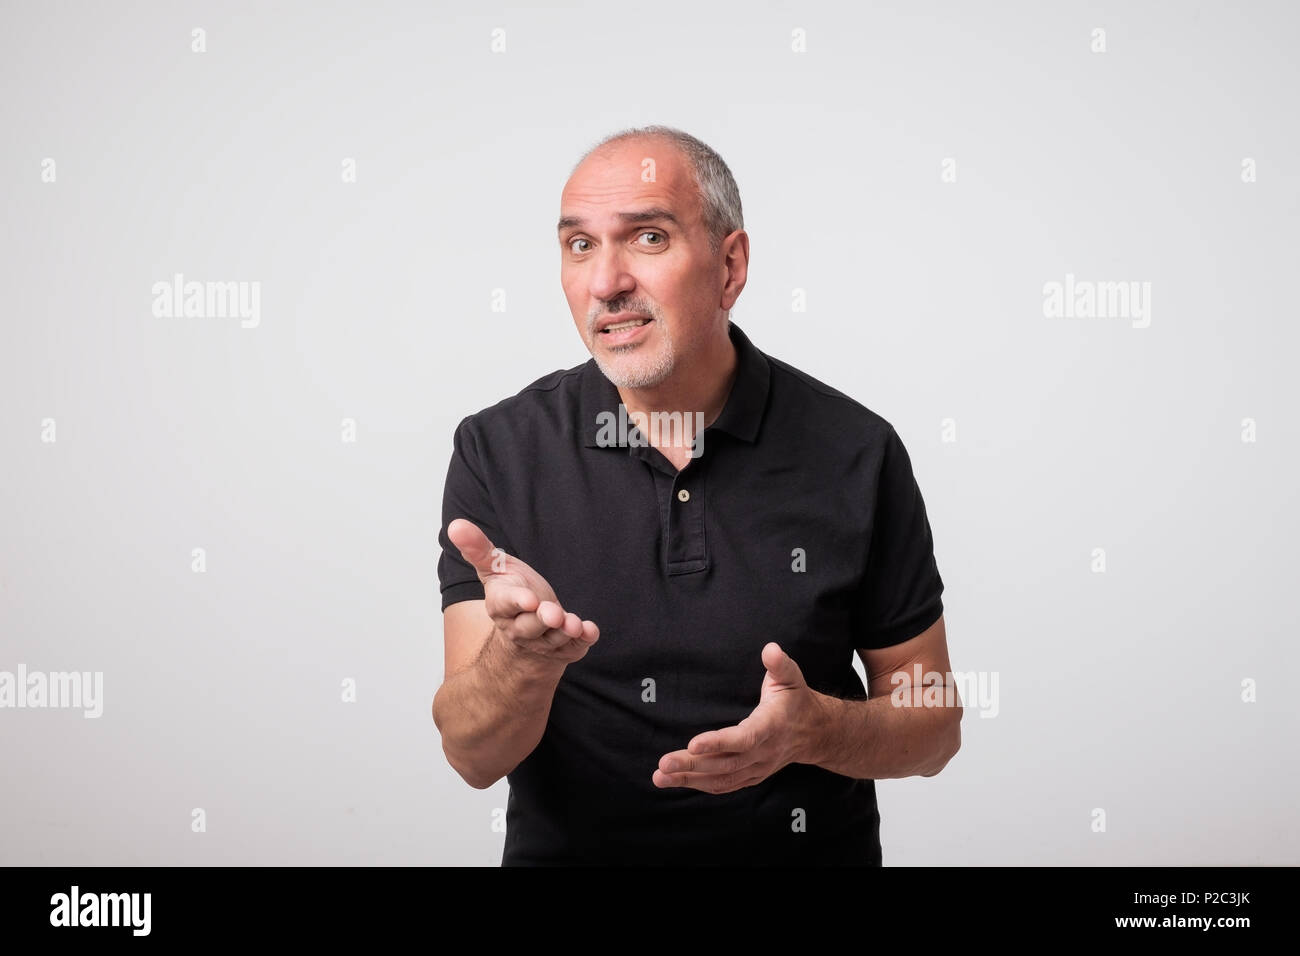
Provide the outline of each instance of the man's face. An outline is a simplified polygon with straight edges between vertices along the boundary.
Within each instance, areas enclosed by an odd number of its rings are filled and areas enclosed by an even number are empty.
[[[701,204],[687,160],[670,142],[655,138],[629,139],[603,147],[586,159],[569,180],[562,193],[559,236],[562,285],[580,335],[603,373],[616,387],[651,388],[667,380],[682,355],[708,334],[720,315],[720,298],[726,277],[721,255],[712,251],[701,217]],[[642,327],[603,331],[608,324],[644,320]],[[642,181],[645,158],[653,159],[654,181]]]

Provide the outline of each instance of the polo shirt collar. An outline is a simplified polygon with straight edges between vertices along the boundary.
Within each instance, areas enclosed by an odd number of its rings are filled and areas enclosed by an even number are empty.
[[[770,381],[770,366],[766,358],[734,322],[729,320],[728,332],[737,353],[736,377],[721,414],[708,428],[722,431],[751,444],[756,438],[766,407]],[[582,370],[580,412],[582,419],[579,425],[586,447],[597,447],[601,421],[599,413],[608,412],[616,417],[621,399],[617,389],[606,377],[592,357]]]

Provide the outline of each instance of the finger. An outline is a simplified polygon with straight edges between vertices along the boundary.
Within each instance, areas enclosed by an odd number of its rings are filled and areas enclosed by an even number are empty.
[[[728,793],[759,783],[769,775],[763,769],[746,773],[710,774],[665,774],[657,769],[652,778],[654,785],[659,788],[682,787],[714,794]]]
[[[548,630],[541,638],[542,647],[548,650],[559,651],[559,656],[574,660],[580,659],[595,642],[599,635],[598,630],[592,622],[583,620],[582,625],[581,636],[572,638],[563,630]]]
[[[567,645],[560,649],[560,655],[569,662],[573,662],[584,657],[591,645],[580,639],[570,639]]]
[[[690,754],[697,755],[724,752],[741,752],[753,750],[762,740],[764,735],[758,733],[759,729],[747,719],[738,725],[731,727],[699,734],[690,741],[687,748]]]
[[[482,578],[495,572],[493,565],[495,547],[485,534],[478,526],[463,518],[458,518],[450,522],[447,529],[448,538],[459,550],[463,558],[472,565]]]
[[[760,762],[759,754],[755,751],[708,754],[704,756],[695,755],[683,750],[664,755],[659,762],[658,769],[667,775],[674,776],[684,773],[709,774],[731,774],[743,772]]]
[[[552,602],[542,602],[535,613],[526,616],[536,630],[536,634],[522,634],[519,639],[533,644],[536,651],[545,652],[560,650],[577,650],[583,653],[599,638],[599,629],[593,622],[580,619],[574,614],[565,612]],[[553,621],[557,615],[562,616],[561,627],[553,627],[543,621],[543,617]],[[551,605],[544,609],[542,605]]]
[[[538,609],[540,602],[535,592],[530,588],[519,586],[509,586],[505,587],[492,587],[486,597],[485,610],[490,617],[501,620],[512,619],[522,614],[531,614]]]
[[[549,629],[562,629],[566,618],[566,613],[560,605],[552,601],[542,601],[537,607],[535,612],[538,619]]]
[[[583,624],[582,619],[572,612],[566,613],[563,628],[564,633],[571,638],[580,638],[583,633]]]
[[[802,672],[795,661],[775,642],[768,642],[761,651],[761,659],[772,682],[777,686],[788,687],[800,686],[803,682]]]
[[[548,653],[564,647],[571,642],[571,638],[560,629],[551,628],[546,630],[534,638],[530,638],[530,643],[535,651],[543,653]]]

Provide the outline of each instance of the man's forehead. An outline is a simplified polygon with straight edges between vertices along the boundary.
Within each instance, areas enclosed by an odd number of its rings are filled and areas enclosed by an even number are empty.
[[[593,215],[614,215],[653,207],[674,212],[679,219],[690,218],[693,206],[689,179],[682,155],[670,144],[653,141],[637,141],[604,147],[586,158],[566,183],[561,193],[561,217],[573,219]]]

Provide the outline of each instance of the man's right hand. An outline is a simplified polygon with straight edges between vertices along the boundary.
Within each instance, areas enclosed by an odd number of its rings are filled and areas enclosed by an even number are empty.
[[[457,518],[448,525],[447,534],[464,559],[475,568],[485,591],[485,610],[494,623],[493,637],[519,656],[539,662],[566,664],[581,659],[600,636],[596,625],[564,610],[550,586],[543,577],[523,561],[496,548],[481,529],[468,520]]]

